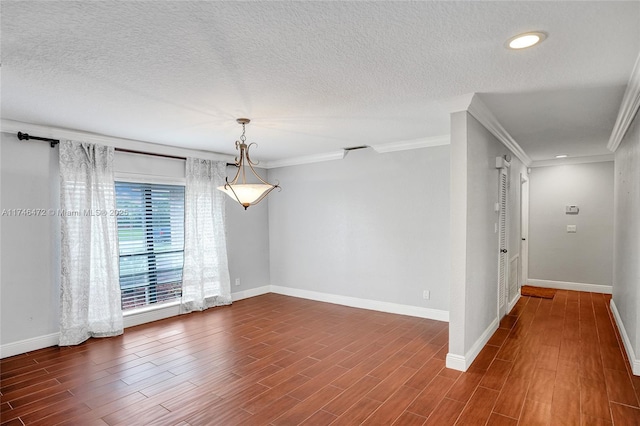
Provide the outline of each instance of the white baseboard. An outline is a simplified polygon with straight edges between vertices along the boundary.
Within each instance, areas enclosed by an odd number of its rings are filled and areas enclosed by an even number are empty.
[[[23,340],[6,344],[0,346],[0,358],[4,358],[48,347],[59,345],[59,332],[46,335],[40,336]]]
[[[271,292],[284,295],[341,305],[358,308],[411,316],[449,322],[449,312],[447,311],[392,303],[332,294],[287,287],[271,285]]]
[[[521,297],[520,290],[518,290],[518,292],[511,302],[509,302],[507,310],[507,314],[509,314]]]
[[[527,279],[527,284],[534,286],[548,288],[567,290],[590,292],[599,293],[612,294],[612,286],[604,285],[581,283],[568,282],[548,280],[534,279]]]
[[[231,294],[233,302],[261,295],[271,292],[269,284],[265,286],[259,287],[251,289],[241,291]]]
[[[465,372],[470,366],[491,337],[498,328],[499,324],[498,318],[496,317],[483,333],[476,341],[469,351],[464,356],[448,353],[446,357],[446,367],[449,368]]]
[[[446,367],[450,369],[461,371],[467,371],[468,367],[465,357],[460,355],[456,355],[449,352],[446,356]]]
[[[59,333],[53,333],[47,335],[35,337],[5,344],[0,346],[0,358],[4,358],[57,345],[59,344]],[[179,314],[179,304],[174,303],[151,310],[141,310],[136,312],[132,312],[123,317],[124,328],[126,328],[171,317]]]
[[[623,341],[623,344],[626,351],[633,374],[640,377],[640,359],[636,358],[636,355],[621,318],[613,299],[610,299],[610,306],[617,326]]]
[[[342,305],[403,315],[425,318],[448,322],[450,312],[446,311],[377,301],[297,289],[278,286],[267,285],[260,287],[232,293],[232,300],[236,301],[272,292],[279,294]],[[173,302],[160,307],[144,308],[126,313],[123,320],[125,328],[131,327],[176,316],[180,314],[179,302]],[[59,345],[59,332],[49,335],[36,337],[16,342],[0,345],[0,358],[7,357],[52,346]]]

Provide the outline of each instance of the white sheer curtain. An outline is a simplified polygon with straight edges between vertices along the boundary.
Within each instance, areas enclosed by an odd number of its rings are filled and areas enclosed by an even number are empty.
[[[225,222],[225,194],[216,188],[225,183],[226,163],[187,157],[186,166],[185,207],[185,238],[181,312],[185,313],[197,310],[202,310],[215,306],[231,304],[230,280],[227,256]]]
[[[117,335],[123,333],[123,324],[120,295],[116,217],[112,215],[115,208],[115,194],[113,174],[114,148],[80,142],[60,141],[61,235],[61,290],[60,345],[73,345],[81,343],[91,337],[103,337]]]

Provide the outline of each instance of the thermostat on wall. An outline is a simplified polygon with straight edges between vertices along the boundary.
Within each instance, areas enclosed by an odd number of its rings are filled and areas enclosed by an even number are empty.
[[[567,205],[566,208],[566,214],[577,214],[579,213],[579,209],[578,206],[574,205]]]

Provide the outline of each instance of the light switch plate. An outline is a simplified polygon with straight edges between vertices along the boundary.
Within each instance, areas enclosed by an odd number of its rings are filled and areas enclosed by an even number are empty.
[[[577,231],[577,225],[567,225],[567,233],[576,233]]]

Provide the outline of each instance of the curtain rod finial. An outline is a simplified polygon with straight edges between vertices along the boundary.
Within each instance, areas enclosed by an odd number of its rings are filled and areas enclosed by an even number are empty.
[[[50,143],[51,148],[54,148],[60,141],[56,139],[38,137],[34,136],[31,136],[27,133],[17,132],[17,136],[19,140],[32,140],[30,139],[36,140],[45,141]]]

